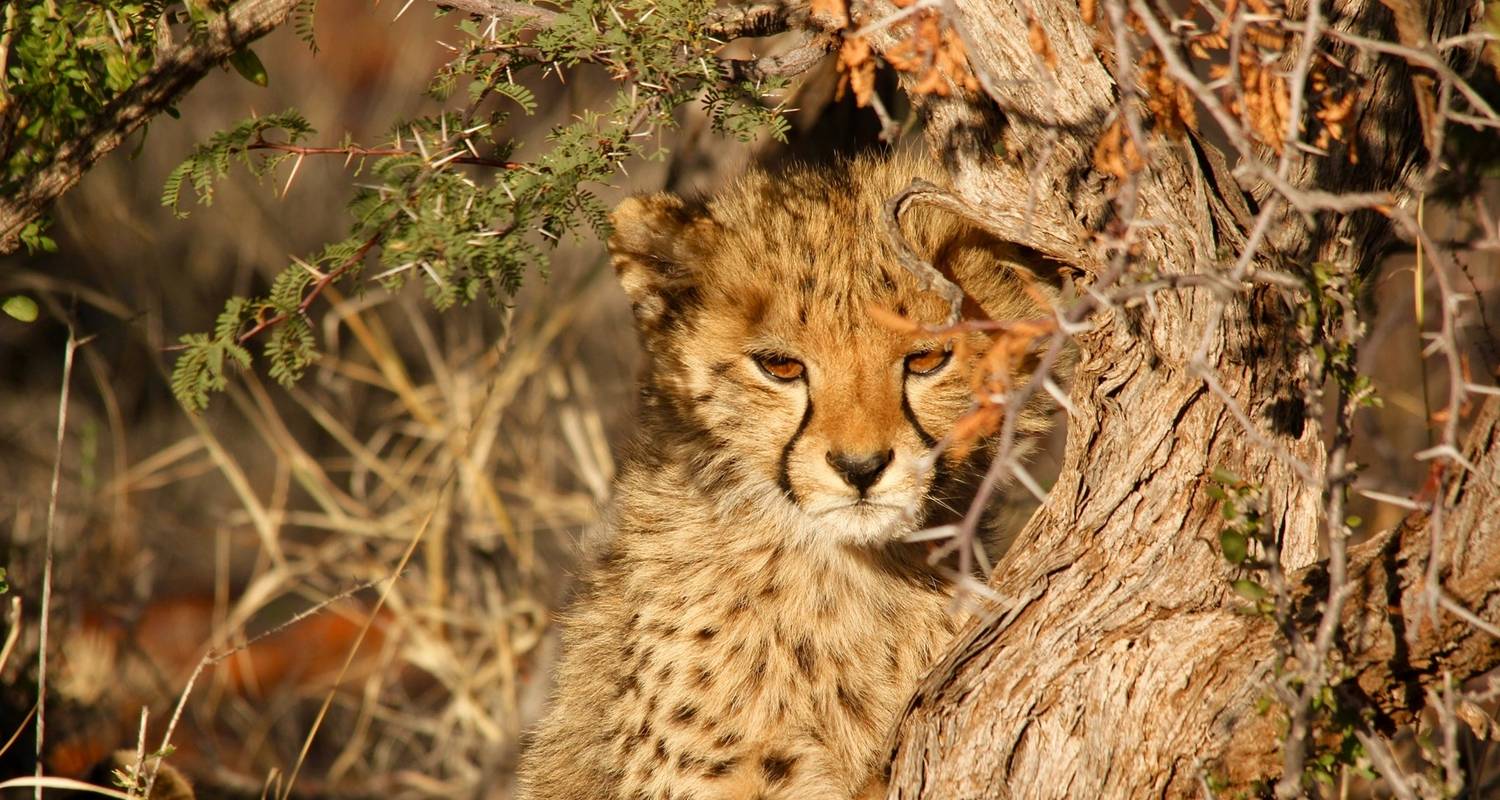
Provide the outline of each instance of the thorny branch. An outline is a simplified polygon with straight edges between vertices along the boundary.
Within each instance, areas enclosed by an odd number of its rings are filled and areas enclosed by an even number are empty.
[[[258,139],[247,146],[247,150],[269,150],[289,153],[300,156],[315,155],[344,155],[347,162],[359,158],[395,156],[420,156],[420,153],[396,148],[371,148],[354,145],[339,147],[324,147],[304,146]],[[519,162],[468,155],[454,155],[444,162],[451,163],[484,166],[502,169],[518,169],[522,166]]]
[[[366,256],[380,241],[383,234],[383,229],[370,236],[350,257],[328,272],[319,275],[313,283],[312,288],[298,304],[296,314],[305,314],[323,291],[350,270],[361,264]],[[255,325],[237,337],[237,341],[242,344],[249,341],[262,332],[284,322],[293,315],[286,313],[279,313],[272,316],[257,320]]]

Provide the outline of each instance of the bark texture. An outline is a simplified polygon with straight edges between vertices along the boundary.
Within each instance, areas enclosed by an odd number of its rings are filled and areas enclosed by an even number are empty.
[[[1201,288],[1156,294],[1152,305],[1112,309],[1094,317],[1092,330],[1079,336],[1068,444],[1060,478],[990,583],[1010,603],[1000,618],[973,624],[921,687],[894,739],[890,797],[939,799],[1202,796],[1201,780],[1210,774],[1242,787],[1280,772],[1276,724],[1254,710],[1275,655],[1272,620],[1244,613],[1229,584],[1245,574],[1224,562],[1218,543],[1220,505],[1205,493],[1212,470],[1223,467],[1264,488],[1266,522],[1279,536],[1283,564],[1308,615],[1326,595],[1326,574],[1316,562],[1325,448],[1303,405],[1307,368],[1287,301],[1267,287],[1237,293],[1218,314],[1218,298]],[[998,232],[1078,267],[1086,284],[1113,268],[1099,241],[1122,232],[1108,181],[1092,169],[1092,150],[1117,103],[1110,62],[1134,63],[1138,53],[1115,53],[1069,1],[957,0],[969,50],[1004,121],[959,101],[933,105],[929,132],[935,149],[949,154],[957,194]],[[1359,590],[1346,606],[1347,644],[1362,692],[1391,726],[1409,718],[1426,687],[1447,671],[1462,679],[1500,663],[1494,641],[1446,612],[1431,616],[1424,579],[1429,542],[1421,519],[1351,552],[1350,572]],[[1245,246],[1255,212],[1270,194],[1238,186],[1214,149],[1193,138],[1173,142],[1155,137],[1135,198],[1137,260],[1164,274],[1225,273]],[[1359,165],[1343,159],[1303,159],[1287,177],[1296,188],[1409,194],[1410,174],[1425,156],[1406,62],[1348,51],[1351,68],[1368,79],[1360,93]],[[1373,213],[1276,216],[1257,264],[1296,273],[1315,259],[1372,267],[1391,236],[1391,221]],[[1493,624],[1500,614],[1500,581],[1493,478],[1462,483],[1446,531],[1467,531],[1466,557],[1442,567],[1444,590]],[[1390,9],[1375,0],[1342,0],[1322,8],[1331,28],[1396,40]],[[1472,3],[1437,0],[1424,9],[1432,40],[1467,29],[1479,7]],[[1474,459],[1496,476],[1496,408],[1490,404],[1473,437]],[[1037,20],[1058,58],[1048,70],[1027,39],[1029,19]],[[1301,475],[1277,451],[1314,471]],[[1003,158],[988,138],[999,129]]]

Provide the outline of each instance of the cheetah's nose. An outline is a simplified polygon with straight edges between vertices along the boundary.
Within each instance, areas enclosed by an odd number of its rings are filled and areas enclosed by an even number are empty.
[[[848,484],[855,488],[863,498],[867,491],[878,479],[895,455],[892,449],[877,453],[843,453],[827,452],[826,459]]]

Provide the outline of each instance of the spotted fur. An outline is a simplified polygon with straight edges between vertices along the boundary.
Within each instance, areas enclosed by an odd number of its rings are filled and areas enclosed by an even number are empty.
[[[554,704],[523,757],[521,797],[531,800],[846,800],[878,794],[882,742],[914,686],[955,630],[948,585],[903,535],[961,512],[985,448],[942,455],[930,470],[921,461],[970,406],[972,355],[924,375],[908,374],[908,356],[944,345],[913,340],[870,319],[872,304],[930,323],[943,320],[947,307],[902,269],[882,225],[882,205],[914,176],[935,177],[914,161],[869,159],[832,168],[752,173],[706,204],[664,195],[627,200],[614,212],[613,263],[632,304],[648,361],[641,383],[639,430],[620,468],[607,541],[585,576],[583,591],[567,619]],[[1014,250],[935,212],[917,212],[905,222],[916,251],[959,280],[973,307],[995,319],[1036,317],[1038,310],[1023,287],[1023,258]],[[863,490],[839,471],[836,455],[874,453],[888,461]],[[794,359],[804,370],[797,380],[780,380],[760,366],[767,357]],[[984,335],[973,333],[968,353],[983,352]],[[1040,432],[1041,420],[1027,414],[1024,432]]]

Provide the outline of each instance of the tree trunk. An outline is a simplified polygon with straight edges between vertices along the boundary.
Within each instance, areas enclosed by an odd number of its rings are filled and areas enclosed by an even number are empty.
[[[990,582],[1007,604],[997,618],[974,621],[923,684],[894,738],[890,797],[935,799],[1202,796],[1207,781],[1238,787],[1278,777],[1286,712],[1256,713],[1278,655],[1275,619],[1248,612],[1230,582],[1250,574],[1227,563],[1220,550],[1221,504],[1209,495],[1210,473],[1222,468],[1259,487],[1298,617],[1315,619],[1327,594],[1327,570],[1317,565],[1329,458],[1313,411],[1305,406],[1313,361],[1299,339],[1294,304],[1307,294],[1246,282],[1233,293],[1191,283],[1152,295],[1150,303],[1101,305],[1076,341],[1081,353],[1072,388],[1068,441],[1061,476]],[[1250,208],[1268,206],[1266,236],[1250,266],[1303,275],[1315,260],[1370,270],[1391,238],[1392,220],[1369,210],[1345,214],[1280,212],[1270,189],[1243,192],[1202,139],[1150,135],[1149,166],[1136,176],[1134,191],[1094,169],[1094,146],[1117,108],[1116,61],[1133,69],[1140,53],[1116,54],[1121,38],[1086,25],[1072,0],[956,0],[970,59],[1005,119],[998,124],[961,101],[932,101],[928,141],[951,157],[955,194],[995,231],[1079,268],[1082,284],[1112,283],[1122,260],[1164,276],[1227,273],[1254,236]],[[1426,686],[1479,673],[1500,662],[1496,641],[1443,611],[1431,625],[1425,525],[1417,520],[1350,551],[1348,573],[1356,589],[1344,606],[1342,647],[1380,727],[1408,721]],[[1304,189],[1410,195],[1411,174],[1428,156],[1415,113],[1413,70],[1401,59],[1343,50],[1352,71],[1362,76],[1357,166],[1341,156],[1292,158],[1286,183]],[[1500,525],[1477,510],[1500,507],[1496,484],[1471,477],[1456,489],[1446,528],[1450,539],[1467,523],[1467,549],[1460,560],[1452,540],[1443,542],[1442,586],[1450,597],[1492,623],[1500,616]],[[1321,10],[1330,28],[1398,42],[1390,9],[1375,0],[1341,0]],[[1478,4],[1435,0],[1423,12],[1431,41],[1470,29]],[[1480,468],[1497,473],[1496,406],[1491,402],[1470,439]],[[1046,67],[1027,20],[1036,20],[1057,59]],[[1097,10],[1119,14],[1148,6],[1127,1]],[[1301,20],[1307,10],[1295,4],[1286,17]],[[998,129],[1003,149],[986,140]]]

